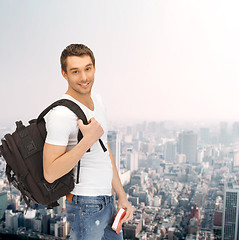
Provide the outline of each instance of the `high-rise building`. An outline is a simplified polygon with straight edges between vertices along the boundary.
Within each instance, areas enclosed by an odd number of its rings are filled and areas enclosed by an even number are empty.
[[[235,167],[239,167],[239,149],[234,149],[233,154],[233,166]]]
[[[6,210],[8,205],[7,198],[7,192],[1,192],[0,195],[0,219],[2,219],[4,215],[5,210]]]
[[[200,128],[200,142],[204,144],[208,144],[210,141],[210,132],[209,128]]]
[[[234,122],[232,128],[232,133],[234,140],[235,140],[239,139],[239,122]]]
[[[186,162],[191,163],[196,163],[197,161],[197,134],[193,133],[193,131],[184,131],[178,135],[178,153],[181,154],[185,154],[186,156]]]
[[[108,131],[108,139],[109,145],[115,160],[117,169],[120,175],[120,142],[119,133],[116,131]]]
[[[65,221],[58,221],[55,225],[55,237],[62,237],[66,238],[67,234],[68,236],[67,222]]]
[[[226,122],[220,122],[220,143],[227,144],[228,142],[228,123]]]
[[[11,232],[13,229],[13,228],[12,224],[13,220],[12,221],[14,214],[12,211],[12,210],[7,209],[6,211],[5,209],[5,225],[6,229],[10,230]]]
[[[171,141],[169,141],[165,143],[165,149],[164,151],[165,161],[170,162],[175,162],[176,160],[176,152],[177,150],[176,143]]]
[[[143,223],[141,219],[137,219],[135,220],[133,221],[135,222],[129,222],[123,225],[122,230],[123,228],[123,234],[124,238],[131,238],[135,239],[136,237],[142,230]]]
[[[223,240],[232,240],[239,239],[239,230],[238,232],[239,226],[238,216],[239,214],[239,185],[230,183],[225,186],[224,193],[224,197],[223,218],[222,239]]]
[[[41,232],[41,228],[42,222],[40,217],[36,217],[38,218],[34,218],[33,221],[33,230],[36,232]]]
[[[138,170],[138,153],[133,149],[129,148],[128,150],[127,148],[126,158],[127,156],[127,169],[131,171],[129,172],[132,172]]]
[[[42,215],[42,233],[49,234],[50,232],[50,221],[51,217],[50,213],[44,213],[46,214]]]

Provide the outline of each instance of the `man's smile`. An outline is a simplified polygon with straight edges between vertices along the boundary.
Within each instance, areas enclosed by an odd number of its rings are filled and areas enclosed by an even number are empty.
[[[89,84],[89,81],[88,83],[80,84],[79,85],[83,88],[87,88]]]

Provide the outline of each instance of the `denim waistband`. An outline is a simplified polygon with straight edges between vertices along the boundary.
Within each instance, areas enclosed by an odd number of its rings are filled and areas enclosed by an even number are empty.
[[[113,202],[113,198],[112,194],[111,196],[103,195],[105,196],[86,196],[74,195],[72,199],[72,202],[76,204],[85,203],[98,203],[100,202],[106,205],[111,202]]]

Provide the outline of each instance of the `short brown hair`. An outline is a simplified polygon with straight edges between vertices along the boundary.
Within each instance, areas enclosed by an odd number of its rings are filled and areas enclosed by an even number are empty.
[[[62,53],[60,59],[61,66],[62,70],[66,73],[67,72],[66,67],[67,69],[66,62],[66,58],[69,56],[81,56],[86,55],[90,56],[91,59],[94,67],[95,67],[95,60],[93,52],[86,46],[82,44],[72,44],[68,46],[62,51]]]

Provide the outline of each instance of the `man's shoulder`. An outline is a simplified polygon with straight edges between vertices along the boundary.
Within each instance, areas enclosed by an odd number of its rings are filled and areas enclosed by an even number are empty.
[[[57,119],[55,120],[59,119],[63,121],[66,120],[75,119],[76,117],[76,115],[68,108],[64,106],[57,106],[55,107],[49,111],[49,113],[47,114],[45,118],[46,120],[51,119]]]

